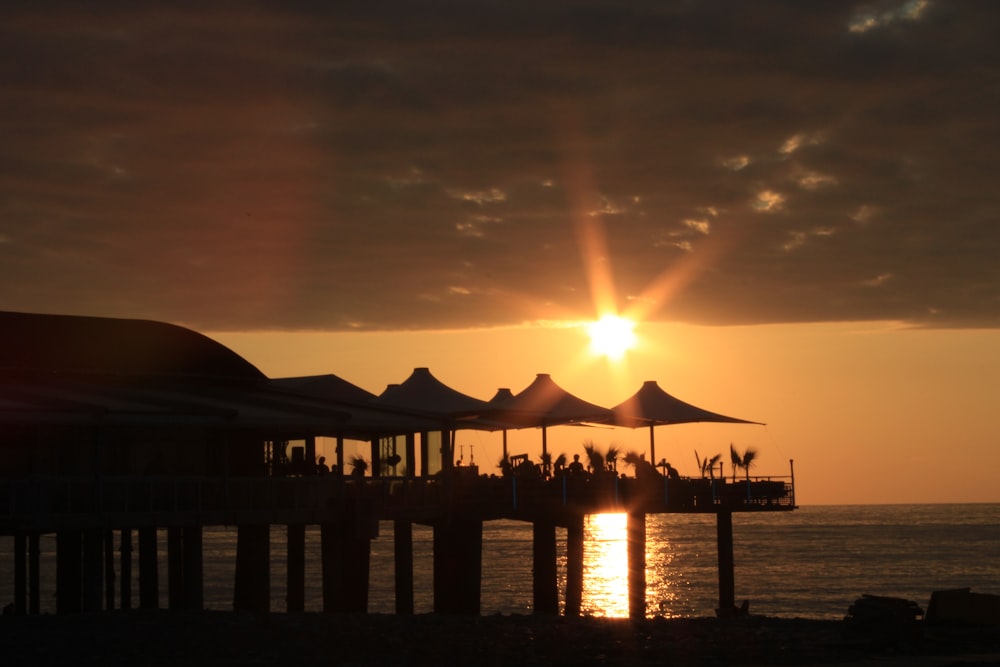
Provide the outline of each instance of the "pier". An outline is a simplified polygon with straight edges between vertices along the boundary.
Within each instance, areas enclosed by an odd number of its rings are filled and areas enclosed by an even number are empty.
[[[795,509],[794,468],[787,477],[720,478],[711,469],[701,478],[675,478],[660,473],[643,458],[633,461],[634,477],[599,467],[585,474],[553,463],[545,451],[545,427],[568,423],[619,419],[632,426],[670,422],[634,414],[622,416],[567,395],[545,375],[504,405],[472,399],[443,387],[424,369],[377,398],[332,376],[270,380],[233,352],[190,331],[161,323],[0,313],[0,535],[13,536],[14,614],[38,614],[41,608],[39,537],[56,536],[55,594],[57,614],[131,607],[133,567],[138,569],[139,607],[157,607],[164,578],[170,609],[203,608],[203,531],[210,526],[238,527],[233,609],[270,612],[270,529],[282,525],[287,535],[287,612],[302,611],[305,603],[305,528],[318,525],[321,535],[322,609],[329,612],[367,612],[371,546],[380,521],[393,521],[396,613],[414,613],[412,526],[433,527],[433,604],[435,613],[479,614],[483,523],[506,518],[532,524],[533,611],[540,614],[559,614],[556,527],[565,528],[567,558],[564,615],[579,615],[583,582],[584,516],[622,511],[628,514],[629,615],[645,617],[645,519],[651,513],[716,514],[720,615],[735,614],[732,514],[743,512],[783,512]],[[542,457],[537,465],[522,457],[498,476],[455,465],[454,432],[463,428],[497,429],[542,427]],[[343,439],[370,442],[372,469],[344,476]],[[315,465],[316,437],[336,438],[335,473],[321,474]],[[695,409],[657,391],[678,406],[678,419],[739,421]],[[166,532],[167,573],[158,572],[157,537]],[[648,382],[640,396],[659,389]]]
[[[110,477],[88,483],[79,479],[0,482],[0,516],[4,534],[15,535],[15,610],[20,613],[39,612],[39,535],[55,534],[57,546],[57,612],[126,608],[131,605],[131,567],[138,565],[140,606],[157,606],[159,582],[164,579],[156,564],[156,531],[167,531],[169,608],[200,609],[202,602],[200,535],[205,526],[237,526],[239,531],[233,609],[270,611],[269,535],[272,524],[287,528],[287,611],[301,611],[305,603],[304,526],[320,526],[322,536],[323,610],[339,612],[367,611],[368,558],[379,520],[394,523],[396,613],[413,613],[412,524],[434,527],[434,611],[479,614],[482,526],[485,521],[508,519],[530,522],[533,527],[534,612],[559,613],[556,568],[556,527],[566,528],[568,561],[564,614],[578,614],[583,582],[583,518],[589,513],[624,512],[628,514],[630,616],[644,617],[645,516],[652,513],[710,513],[718,518],[719,610],[735,609],[732,545],[732,513],[793,510],[791,479],[754,479],[733,482],[716,479],[665,479],[659,484],[640,483],[637,478],[573,479],[532,480],[455,474],[449,477],[352,479],[332,475],[258,479],[252,478],[214,479]],[[113,550],[117,537],[119,573],[113,571]]]

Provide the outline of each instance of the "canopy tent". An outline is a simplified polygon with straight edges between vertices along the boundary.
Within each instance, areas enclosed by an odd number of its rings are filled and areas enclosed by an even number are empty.
[[[427,367],[417,367],[403,383],[390,385],[373,401],[373,405],[380,407],[406,411],[416,416],[422,416],[434,422],[437,428],[448,431],[447,446],[448,450],[442,458],[445,466],[450,467],[453,459],[454,449],[454,431],[460,424],[475,425],[471,420],[489,411],[489,404],[485,401],[465,394],[445,385],[432,375]]]
[[[428,367],[415,368],[408,378],[399,384],[390,385],[373,402],[378,406],[403,409],[452,420],[477,416],[487,411],[488,407],[487,402],[462,393],[442,383],[430,373]]]
[[[333,374],[269,379],[268,383],[271,388],[287,394],[305,397],[331,403],[348,416],[333,435],[339,438],[366,440],[379,436],[404,434],[431,427],[436,422],[425,416],[412,414],[406,410],[390,408],[376,403],[376,395]]]
[[[546,474],[549,466],[547,442],[547,427],[566,424],[610,422],[614,416],[611,410],[586,401],[571,394],[555,383],[549,374],[539,373],[530,385],[513,397],[500,403],[490,414],[498,422],[506,424],[511,428],[541,427],[542,431],[542,461]]]
[[[329,400],[334,402],[352,404],[366,404],[371,402],[375,399],[376,395],[333,374],[277,378],[269,380],[272,386],[291,392]]]
[[[763,423],[734,418],[700,408],[676,398],[660,388],[656,381],[649,380],[633,395],[612,409],[614,416],[612,421],[613,425],[634,428],[648,425],[650,434],[650,463],[655,464],[655,451],[654,428],[659,425],[705,422],[733,423],[763,425]]]
[[[494,396],[488,402],[492,409],[501,409],[506,407],[514,398],[512,391],[508,388],[499,388]],[[501,425],[502,435],[502,457],[505,461],[508,457],[507,436],[507,430],[506,425]]]

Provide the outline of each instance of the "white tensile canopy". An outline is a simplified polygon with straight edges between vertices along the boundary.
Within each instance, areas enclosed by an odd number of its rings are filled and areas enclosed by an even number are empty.
[[[544,467],[548,468],[547,427],[566,424],[600,423],[609,422],[614,416],[611,410],[586,401],[568,392],[554,382],[549,374],[539,373],[531,384],[519,393],[508,399],[501,401],[494,399],[500,405],[490,413],[497,422],[508,424],[510,428],[521,428],[538,427],[542,428],[542,458]]]
[[[636,393],[612,409],[614,415],[612,423],[617,426],[624,426],[634,428],[648,425],[650,433],[650,462],[655,465],[655,451],[654,428],[659,425],[705,422],[732,423],[763,425],[763,423],[734,418],[700,408],[676,398],[660,388],[656,381],[651,380],[645,382]]]

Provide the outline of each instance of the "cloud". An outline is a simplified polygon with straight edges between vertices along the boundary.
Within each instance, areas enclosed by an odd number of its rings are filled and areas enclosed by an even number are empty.
[[[902,22],[919,20],[925,13],[931,5],[930,0],[907,0],[903,2],[896,0],[892,2],[885,2],[863,5],[852,16],[849,26],[849,30],[854,33],[864,33],[896,24]]]
[[[446,13],[397,1],[389,11],[359,3],[199,10],[102,2],[9,10],[0,26],[0,301],[5,309],[154,318],[212,330],[270,328],[397,329],[480,326],[587,317],[594,312],[586,258],[577,233],[581,219],[601,230],[605,260],[621,300],[683,274],[669,300],[645,301],[650,318],[721,324],[890,318],[925,326],[997,326],[1000,322],[1000,230],[995,192],[1000,110],[990,82],[998,76],[1000,9],[989,3],[896,2],[738,5],[711,1],[662,5],[600,0],[572,7],[523,2],[449,5]]]

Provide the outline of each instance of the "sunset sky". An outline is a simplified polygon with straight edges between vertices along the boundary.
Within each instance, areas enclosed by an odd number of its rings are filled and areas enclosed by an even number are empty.
[[[925,0],[716,2],[710,1],[212,3],[151,6],[120,2],[57,3],[42,1],[0,11],[0,310],[157,319],[197,329],[230,346],[270,376],[334,373],[377,394],[421,365],[451,387],[487,400],[500,386],[520,391],[541,371],[581,398],[610,407],[651,379],[685,402],[768,426],[680,425],[656,429],[657,450],[685,474],[695,474],[695,456],[753,446],[761,452],[754,473],[786,475],[794,458],[800,503],[1000,501],[1000,419],[1000,202],[996,182],[1000,155],[1000,3]],[[636,319],[639,344],[617,363],[590,354],[582,325],[609,311]],[[577,454],[584,439],[640,450],[649,442],[646,430],[560,427],[550,435],[550,451]],[[500,434],[462,433],[481,468],[495,468]],[[512,450],[538,453],[540,434],[512,433]]]

